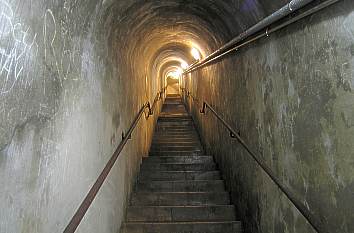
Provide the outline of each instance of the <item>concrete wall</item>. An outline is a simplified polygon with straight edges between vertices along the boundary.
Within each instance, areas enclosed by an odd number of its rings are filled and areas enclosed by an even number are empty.
[[[213,154],[220,165],[224,176],[230,189],[240,217],[244,221],[246,232],[279,233],[287,232],[296,233],[313,232],[305,220],[235,140],[229,138],[229,134],[210,112],[205,116],[199,114],[198,110],[203,100],[207,100],[235,129],[239,129],[246,142],[272,169],[275,173],[325,225],[329,232],[348,233],[354,232],[354,201],[353,197],[354,183],[354,79],[353,75],[354,67],[354,2],[349,0],[345,0],[280,32],[242,49],[221,62],[194,73],[186,79],[186,87],[200,102],[187,101],[194,116],[209,153]]]
[[[190,64],[195,62],[190,53],[192,47],[200,48],[203,57],[219,46],[284,5],[289,0],[234,0],[230,1],[138,0],[33,0],[29,1],[11,0],[0,0],[0,228],[0,232],[61,232],[66,225],[120,141],[122,131],[126,130],[145,101],[154,99],[156,94],[166,83],[162,80],[171,66],[180,66],[181,59]],[[353,232],[353,138],[353,34],[353,2],[344,0],[340,4],[240,51],[222,62],[196,73],[186,81],[187,87],[200,101],[205,99],[215,106],[235,128],[240,129],[242,135],[255,151],[259,152],[276,173],[304,202],[317,215],[326,222],[330,232]],[[227,180],[240,216],[244,220],[247,232],[311,232],[310,227],[289,202],[245,153],[210,116],[200,117],[195,106],[191,109],[200,127],[209,152],[215,155]],[[117,232],[124,215],[124,206],[135,180],[141,156],[146,156],[156,118],[142,120],[79,228],[77,232]]]
[[[121,53],[122,38],[120,30],[116,30],[115,21],[130,5],[130,0],[121,2],[88,0],[84,1],[56,1],[38,0],[32,1],[10,0],[0,0],[0,188],[0,233],[21,232],[32,233],[62,232],[65,227],[121,140],[121,133],[128,129],[138,111],[145,101],[154,99],[158,86],[156,81],[141,79],[138,72],[134,75],[128,68],[121,68],[130,62],[128,57]],[[147,154],[155,118],[142,120],[128,145],[121,155],[77,232],[117,232],[124,214],[127,196],[134,183],[141,157]]]

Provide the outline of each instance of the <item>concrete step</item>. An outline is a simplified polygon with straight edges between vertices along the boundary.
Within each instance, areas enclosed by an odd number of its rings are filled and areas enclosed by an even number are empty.
[[[139,178],[139,181],[169,181],[173,180],[177,181],[182,180],[219,180],[221,179],[221,175],[219,171],[141,171]]]
[[[170,138],[195,138],[199,139],[199,137],[196,133],[192,134],[173,134],[170,133],[166,134],[155,134],[153,138],[167,138],[165,137]]]
[[[162,148],[158,149],[152,149],[150,150],[150,154],[152,154],[156,155],[162,152],[184,152],[186,153],[191,152],[189,153],[199,152],[199,154],[203,154],[201,148],[191,148],[187,149],[183,148],[179,149],[181,148]]]
[[[213,171],[217,169],[216,163],[212,162],[207,162],[209,163],[142,163],[141,168],[142,171],[150,172],[157,171]]]
[[[159,145],[157,146],[152,146],[150,149],[150,151],[200,151],[203,149],[199,146],[181,146],[177,145],[169,146],[163,145]]]
[[[158,119],[159,124],[161,122],[172,122],[170,121],[174,122],[187,121],[191,121],[191,122],[193,121],[191,116],[177,116],[179,117],[173,116],[160,116]]]
[[[165,127],[170,126],[168,127],[181,126],[193,126],[194,128],[194,124],[192,120],[191,120],[185,119],[187,120],[158,120],[158,127]]]
[[[164,163],[197,163],[210,162],[214,162],[214,160],[212,156],[160,156],[152,156],[144,158],[143,159],[143,163],[153,163],[157,162]]]
[[[161,137],[161,136],[159,137],[153,137],[152,142],[153,144],[162,143],[175,143],[173,142],[180,143],[185,143],[189,142],[194,143],[200,143],[200,141],[199,137],[194,136],[192,137],[179,137],[165,136]]]
[[[236,218],[234,205],[219,205],[217,206],[179,206],[181,207],[173,206],[132,206],[128,207],[127,214],[127,221],[130,222],[198,222],[221,221],[234,221]]]
[[[199,139],[199,135],[198,135],[195,133],[191,134],[177,133],[162,133],[164,134],[155,133],[153,138],[167,138],[165,137],[170,138],[195,138]]]
[[[152,141],[152,146],[156,146],[161,145],[161,146],[168,145],[201,145],[199,140],[197,139],[188,140],[180,139],[159,139],[161,140],[156,140]]]
[[[141,181],[137,186],[137,190],[141,192],[208,192],[206,191],[213,192],[221,192],[225,191],[225,186],[223,180],[188,180],[184,181]]]
[[[230,198],[228,192],[222,191],[224,192],[139,192],[133,193],[130,203],[132,205],[155,206],[190,206],[213,205],[226,205],[230,204]]]
[[[242,231],[241,223],[238,221],[230,221],[228,222],[191,222],[169,223],[149,223],[145,222],[145,223],[128,222],[123,224],[122,232],[125,233],[195,233],[241,233]]]
[[[166,134],[173,135],[197,135],[197,132],[195,130],[181,131],[173,130],[169,130],[167,131],[155,131],[155,135],[168,135]]]
[[[196,133],[196,130],[192,128],[178,129],[174,128],[170,128],[168,129],[164,128],[164,129],[155,130],[155,133]]]
[[[204,153],[201,151],[162,151],[154,152],[156,151],[152,151],[148,154],[151,156],[192,156],[201,155]]]
[[[155,130],[156,131],[171,131],[169,130],[176,131],[187,131],[196,130],[194,126],[170,126],[158,125]]]
[[[162,125],[156,125],[158,126],[154,129],[157,131],[163,130],[162,131],[168,130],[166,131],[171,130],[178,130],[176,131],[180,130],[185,131],[196,130],[195,126],[187,125],[174,126]]]
[[[167,146],[165,147],[174,146],[191,146],[198,147],[202,148],[202,147],[201,143],[196,140],[195,141],[177,142],[169,141],[171,142],[166,141],[154,142],[151,144],[151,148],[162,147]]]

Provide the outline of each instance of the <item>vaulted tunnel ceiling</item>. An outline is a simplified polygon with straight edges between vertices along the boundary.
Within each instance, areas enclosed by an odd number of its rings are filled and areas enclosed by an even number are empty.
[[[158,79],[170,67],[166,64],[173,64],[184,61],[191,65],[195,61],[189,51],[194,47],[198,49],[203,57],[210,53],[218,47],[282,6],[290,1],[280,0],[275,1],[245,0],[221,1],[202,0],[196,1],[177,0],[157,1],[150,0],[148,1],[138,1],[131,4],[121,17],[115,18],[112,23],[115,28],[113,37],[123,55],[125,63],[141,75],[147,75],[151,78],[158,76]],[[122,9],[121,3],[112,8],[112,13],[117,12],[113,9]]]

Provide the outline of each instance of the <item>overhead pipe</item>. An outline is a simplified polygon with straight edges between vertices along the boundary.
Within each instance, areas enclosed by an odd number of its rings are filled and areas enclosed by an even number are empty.
[[[233,39],[206,57],[190,66],[183,74],[187,74],[195,70],[194,68],[202,66],[209,61],[217,57],[221,54],[225,53],[226,51],[247,38],[262,30],[267,28],[272,24],[287,16],[296,11],[302,8],[310,3],[316,0],[292,0],[287,4],[280,9],[275,12],[262,20]]]
[[[193,72],[193,71],[201,68],[225,56],[230,53],[239,49],[243,47],[264,37],[268,37],[269,35],[282,29],[293,23],[294,23],[323,9],[335,3],[341,1],[339,0],[327,0],[300,14],[296,16],[285,22],[271,28],[271,29],[267,28],[263,30],[263,32],[257,34],[257,35],[239,43],[228,49],[224,52],[220,54],[215,56],[207,61],[199,65],[195,66],[184,73],[185,74]]]

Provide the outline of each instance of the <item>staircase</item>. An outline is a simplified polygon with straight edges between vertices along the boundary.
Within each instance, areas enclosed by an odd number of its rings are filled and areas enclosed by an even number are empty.
[[[137,186],[131,198],[127,213],[126,221],[122,227],[122,233],[236,233],[241,232],[241,223],[236,219],[234,206],[230,204],[230,198],[223,181],[212,156],[205,155],[191,117],[187,113],[179,96],[167,96],[163,109],[158,121],[149,156],[143,160]]]

